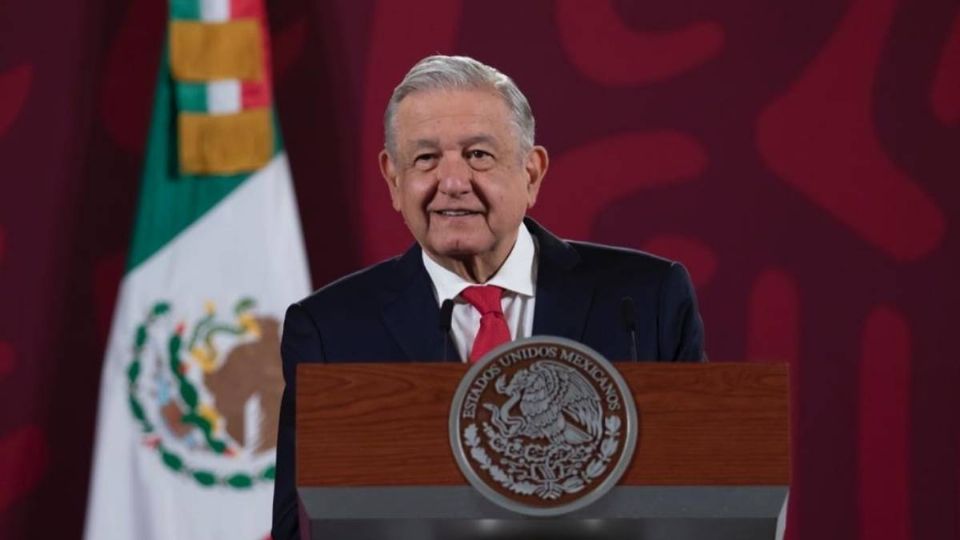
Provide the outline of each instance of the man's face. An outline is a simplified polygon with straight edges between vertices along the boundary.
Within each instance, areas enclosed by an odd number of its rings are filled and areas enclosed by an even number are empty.
[[[395,157],[391,158],[384,151],[380,157],[381,169],[389,187],[393,207],[400,212],[413,235],[426,252],[441,264],[450,268],[460,263],[473,267],[480,264],[482,279],[496,270],[512,249],[520,223],[528,208],[534,205],[547,162],[546,151],[540,147],[521,153],[517,129],[511,121],[510,111],[500,96],[490,91],[476,90],[437,90],[413,93],[401,101],[396,110],[394,120]]]

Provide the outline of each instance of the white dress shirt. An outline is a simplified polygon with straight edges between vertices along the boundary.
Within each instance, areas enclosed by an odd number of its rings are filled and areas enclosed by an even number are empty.
[[[494,285],[504,289],[501,304],[512,339],[528,337],[532,334],[535,302],[537,247],[525,225],[521,223],[514,247],[501,267],[484,285]],[[458,353],[462,361],[466,361],[480,325],[481,313],[459,295],[464,289],[478,284],[468,281],[440,265],[423,252],[423,263],[432,283],[438,306],[448,299],[454,300],[451,324],[451,334]]]

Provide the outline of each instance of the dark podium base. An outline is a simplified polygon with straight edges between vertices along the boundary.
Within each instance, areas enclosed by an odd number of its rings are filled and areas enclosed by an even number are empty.
[[[599,501],[577,512],[554,518],[531,518],[510,512],[489,502],[468,486],[450,487],[300,488],[302,509],[310,523],[311,538],[321,540],[428,540],[510,540],[515,539],[590,540],[774,540],[777,518],[787,491],[786,486],[748,486],[714,487],[682,486],[616,487]]]

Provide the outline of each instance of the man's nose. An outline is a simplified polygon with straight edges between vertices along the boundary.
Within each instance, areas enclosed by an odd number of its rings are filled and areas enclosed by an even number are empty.
[[[452,196],[461,195],[472,190],[472,171],[463,156],[451,153],[443,155],[437,168],[438,185],[438,189],[445,194]]]

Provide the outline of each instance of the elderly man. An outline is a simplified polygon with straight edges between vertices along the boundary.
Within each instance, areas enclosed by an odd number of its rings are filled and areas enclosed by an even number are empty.
[[[385,147],[378,160],[393,203],[417,242],[404,254],[341,279],[293,305],[287,310],[282,342],[283,369],[286,382],[279,429],[273,539],[294,538],[299,524],[294,482],[294,406],[296,365],[301,362],[407,362],[472,361],[502,342],[533,335],[558,335],[585,343],[613,360],[700,361],[703,357],[703,329],[689,277],[681,265],[642,252],[560,240],[524,214],[535,203],[548,165],[547,150],[534,144],[534,118],[526,98],[509,77],[491,67],[466,57],[432,56],[416,63],[393,93],[385,113]],[[453,302],[449,321],[442,321],[441,307],[447,299]]]

